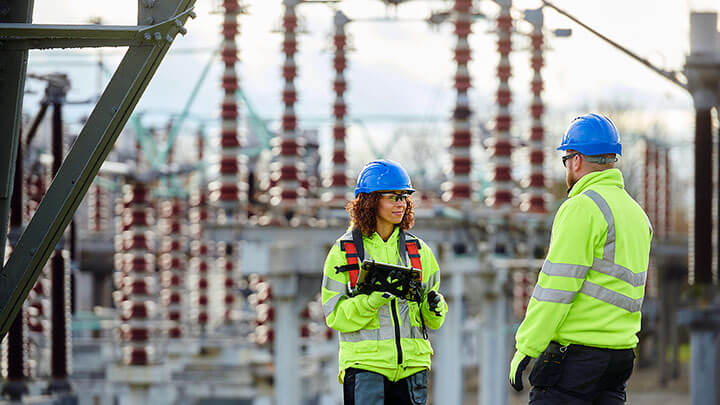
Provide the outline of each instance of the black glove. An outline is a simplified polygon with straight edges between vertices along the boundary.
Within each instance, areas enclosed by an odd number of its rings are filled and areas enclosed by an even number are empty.
[[[434,290],[430,290],[427,295],[427,299],[430,310],[434,312],[437,316],[441,316],[440,310],[438,307],[443,300],[441,295]]]
[[[517,391],[522,391],[523,389],[522,375],[529,362],[531,358],[525,355],[518,351],[517,350],[510,365],[510,383],[513,388]]]

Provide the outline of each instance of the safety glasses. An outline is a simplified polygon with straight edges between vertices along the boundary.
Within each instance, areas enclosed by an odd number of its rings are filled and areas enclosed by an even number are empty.
[[[395,202],[401,201],[405,202],[410,195],[411,194],[404,193],[400,193],[386,192],[384,193],[380,193],[380,194],[383,198],[387,198],[392,200]]]
[[[581,153],[577,152],[562,156],[562,162],[564,167],[566,167],[567,161],[568,160],[578,155],[581,155]]]

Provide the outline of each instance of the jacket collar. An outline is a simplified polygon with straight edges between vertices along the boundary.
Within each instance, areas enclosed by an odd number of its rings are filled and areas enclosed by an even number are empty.
[[[384,245],[389,244],[396,244],[399,236],[399,226],[395,226],[393,231],[387,241],[384,241],[380,235],[375,231],[368,239],[368,243]]]
[[[594,186],[602,185],[603,186],[615,186],[624,189],[624,180],[621,171],[615,167],[611,169],[589,173],[582,177],[572,188],[569,192],[569,197],[573,197]]]

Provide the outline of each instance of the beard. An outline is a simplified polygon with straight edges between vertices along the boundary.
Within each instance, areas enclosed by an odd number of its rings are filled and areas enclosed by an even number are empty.
[[[576,180],[574,173],[570,171],[568,171],[566,175],[566,185],[568,186],[567,193],[569,194],[573,187],[577,182],[577,178]]]

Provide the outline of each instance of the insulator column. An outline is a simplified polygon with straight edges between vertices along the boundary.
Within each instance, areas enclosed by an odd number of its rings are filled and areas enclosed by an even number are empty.
[[[183,315],[184,311],[183,301],[187,294],[185,286],[185,271],[187,267],[187,259],[185,253],[185,240],[183,236],[183,230],[184,208],[180,198],[175,197],[162,202],[160,208],[160,231],[164,236],[161,242],[159,260],[160,276],[162,288],[161,296],[166,319],[170,324],[167,330],[167,335],[170,340],[182,338],[184,334],[184,325],[188,317]]]
[[[219,210],[218,220],[227,223],[235,223],[242,219],[247,199],[247,158],[241,154],[241,149],[244,143],[244,137],[239,129],[239,110],[236,94],[239,88],[239,82],[235,66],[239,59],[236,38],[239,32],[237,16],[244,12],[244,7],[239,0],[223,0],[223,6],[225,10],[222,31],[223,38],[221,55],[224,65],[224,70],[222,78],[222,87],[224,94],[221,109],[221,117],[220,158],[218,170],[219,178],[210,184],[210,198]]]
[[[204,234],[204,226],[210,222],[210,213],[208,205],[207,190],[203,171],[202,173],[198,188],[192,191],[190,198],[190,228],[194,239],[191,243],[191,250],[190,269],[193,276],[193,281],[190,287],[192,296],[196,297],[193,307],[193,319],[199,326],[201,335],[207,334],[210,323],[209,296],[209,277],[211,260],[210,255],[210,245]],[[198,162],[203,162],[204,148],[204,142],[202,132],[198,140]]]
[[[498,107],[495,123],[494,135],[489,144],[491,151],[491,161],[493,165],[492,183],[493,187],[486,201],[487,205],[498,208],[505,207],[511,207],[513,203],[512,160],[512,150],[511,131],[512,121],[510,106],[512,99],[509,81],[511,76],[510,53],[512,49],[512,36],[513,23],[510,11],[512,4],[512,0],[501,0],[496,2],[502,7],[496,21],[498,36],[497,47],[500,57],[497,69],[497,76],[499,80],[499,85],[496,96],[496,100]]]
[[[323,186],[329,190],[323,196],[323,200],[332,206],[341,207],[350,199],[349,178],[347,172],[346,139],[347,124],[345,118],[347,111],[347,107],[344,96],[347,88],[344,72],[347,68],[347,37],[345,28],[349,21],[346,15],[340,11],[336,11],[333,22],[335,29],[333,39],[334,54],[333,61],[333,67],[335,71],[335,77],[333,83],[333,90],[336,96],[333,106],[333,115],[335,119],[333,127],[333,144],[331,170],[326,177]]]
[[[240,87],[235,65],[239,61],[236,38],[239,32],[238,15],[244,12],[245,6],[240,0],[223,0],[224,14],[222,52],[222,56],[225,67],[222,82],[222,87],[225,93],[222,105],[222,124],[219,180],[210,186],[211,191],[210,198],[219,209],[216,220],[220,223],[232,224],[237,226],[245,222],[247,203],[247,158],[240,153],[244,143],[244,137],[239,128],[239,110],[236,94]],[[223,283],[224,320],[230,323],[235,300],[234,273],[223,271]],[[233,265],[233,256],[224,249],[219,258],[223,265]]]
[[[6,380],[2,388],[2,394],[12,401],[20,401],[28,391],[27,379],[29,375],[28,361],[28,349],[29,343],[27,325],[28,321],[26,305],[24,302],[12,323],[6,337],[2,342],[2,376]],[[6,251],[8,257],[14,249],[23,231],[23,185],[24,181],[23,166],[23,142],[19,142],[18,146],[12,195],[10,209],[10,228],[7,241],[9,246]]]
[[[294,83],[297,72],[295,58],[298,48],[297,39],[298,19],[295,9],[300,0],[284,0],[285,11],[282,24],[284,31],[284,36],[282,44],[282,51],[285,56],[283,67],[284,88],[282,94],[282,99],[284,107],[280,132],[272,141],[274,162],[271,167],[271,180],[275,185],[270,189],[271,199],[271,205],[279,207],[284,212],[295,211],[305,194],[302,184],[304,179],[301,158],[304,152],[303,146],[303,140],[297,128],[297,119],[294,107],[297,100],[297,93]]]
[[[454,30],[457,40],[454,52],[454,58],[457,64],[457,68],[454,80],[454,87],[456,91],[456,103],[453,113],[453,121],[451,141],[449,149],[451,161],[449,182],[444,187],[448,190],[442,195],[443,200],[465,207],[472,197],[471,167],[472,165],[470,152],[472,143],[471,120],[472,111],[469,105],[468,91],[471,86],[471,80],[468,65],[471,59],[471,50],[468,41],[468,37],[472,31],[472,17],[471,12],[472,0],[455,0],[453,7],[455,13]]]
[[[88,230],[91,232],[102,232],[108,229],[110,197],[106,189],[98,184],[98,182],[93,182],[88,193],[87,207],[88,209]]]
[[[116,241],[116,268],[120,271],[115,274],[116,291],[113,296],[120,311],[121,324],[120,332],[123,360],[124,365],[149,365],[155,362],[154,349],[151,343],[152,330],[151,326],[156,304],[153,299],[157,294],[157,284],[155,270],[154,236],[151,230],[154,224],[153,209],[148,185],[137,180],[131,180],[123,188],[123,194],[118,208],[121,214],[120,227],[121,232]]]
[[[543,51],[544,41],[542,19],[539,24],[533,25],[533,31],[530,36],[532,52],[531,57],[531,67],[533,71],[533,76],[531,84],[532,99],[530,107],[531,123],[529,142],[530,150],[529,154],[530,166],[530,173],[527,183],[528,191],[522,205],[522,209],[527,212],[543,214],[547,213],[547,192],[544,171],[544,128],[542,116],[545,110],[542,95],[544,84],[541,71],[544,65],[544,58]]]
[[[52,329],[51,348],[51,379],[48,391],[53,392],[66,392],[71,390],[68,379],[70,372],[72,356],[71,343],[71,320],[70,305],[71,301],[70,292],[70,253],[65,247],[66,236],[62,235],[50,258],[52,287],[51,302],[52,311],[51,320]],[[64,92],[60,92],[53,100],[52,129],[52,151],[53,155],[52,172],[53,178],[59,173],[63,158],[63,133],[62,106],[64,102]],[[56,89],[49,85],[47,90],[48,94]]]

